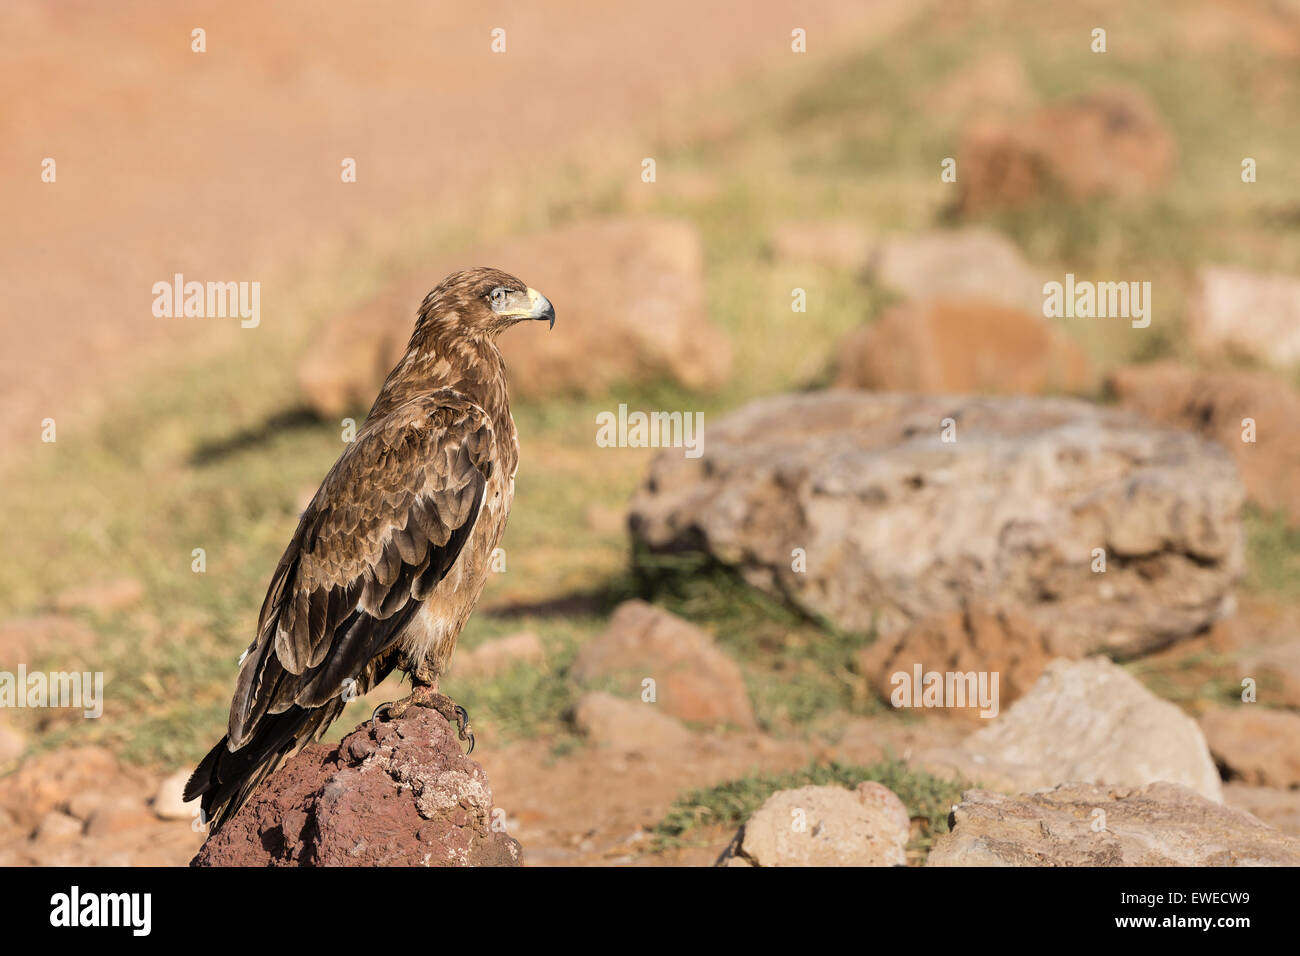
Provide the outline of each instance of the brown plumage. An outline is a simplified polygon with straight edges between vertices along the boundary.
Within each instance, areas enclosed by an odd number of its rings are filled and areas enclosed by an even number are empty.
[[[519,452],[496,335],[522,320],[555,320],[550,302],[514,277],[494,269],[480,268],[450,275],[424,298],[406,353],[387,378],[360,431],[323,480],[275,570],[259,616],[257,634],[241,662],[226,735],[200,763],[186,786],[185,799],[199,798],[211,833],[235,813],[262,779],[306,743],[319,737],[352,697],[363,694],[397,668],[410,674],[415,693],[392,706],[397,713],[414,702],[444,710],[455,704],[437,693],[437,678],[446,671],[458,637],[486,581],[492,554],[503,534],[513,494]]]

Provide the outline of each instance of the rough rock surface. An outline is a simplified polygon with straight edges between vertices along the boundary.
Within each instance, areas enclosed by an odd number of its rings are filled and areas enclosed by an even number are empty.
[[[811,786],[775,793],[745,822],[719,860],[718,866],[905,866],[905,848],[910,832],[910,821],[905,807],[896,795],[883,786],[867,782],[854,791],[836,786]]]
[[[1164,780],[1185,785],[1208,799],[1222,802],[1221,780],[1197,722],[1173,704],[1154,695],[1125,670],[1102,656],[1079,661],[1053,660],[1031,691],[956,747],[928,751],[917,756],[916,765],[935,773],[959,776],[994,789],[1017,792],[1066,783],[1081,782],[1133,787]]]
[[[1022,606],[1063,656],[1143,653],[1197,632],[1232,609],[1232,585],[1242,570],[1241,483],[1224,449],[1193,435],[1153,427],[1132,413],[1061,398],[960,398],[835,391],[759,399],[708,427],[706,455],[688,460],[678,452],[658,455],[631,506],[629,524],[634,536],[652,551],[701,550],[738,569],[748,581],[850,631],[893,634],[932,614],[960,609],[977,597]],[[1104,549],[1106,572],[1095,572],[1098,548]]]
[[[1215,708],[1201,716],[1200,725],[1214,758],[1224,770],[1226,778],[1240,780],[1248,784],[1277,787],[1283,789],[1300,788],[1300,715],[1289,711],[1269,709],[1256,704],[1242,704],[1237,706]]]
[[[191,864],[197,866],[416,866],[519,865],[520,845],[494,825],[493,802],[484,770],[464,753],[452,727],[431,709],[415,707],[397,721],[363,724],[332,749],[314,743],[289,760],[260,787],[242,810],[206,842]]]
[[[997,607],[978,600],[965,609],[931,616],[894,635],[880,637],[858,655],[859,670],[878,694],[888,702],[895,687],[892,676],[900,672],[912,675],[915,664],[921,664],[923,671],[998,672],[999,707],[1005,707],[1031,688],[1053,656],[1041,629],[1020,609]],[[977,700],[968,706],[945,711],[983,723]]]
[[[1028,266],[1019,249],[1005,236],[987,228],[969,227],[955,230],[938,230],[895,236],[884,240],[873,254],[867,274],[873,281],[906,299],[981,300],[1041,314],[1043,300],[1042,287],[1045,280]]]
[[[1208,358],[1221,357],[1225,351],[1282,368],[1291,368],[1300,362],[1300,278],[1286,275],[1267,275],[1228,267],[1205,267],[1198,274],[1199,288],[1189,310],[1189,329],[1194,347]]]
[[[979,790],[967,791],[951,815],[952,831],[939,838],[926,863],[931,866],[1191,866],[1300,865],[1300,840],[1282,833],[1245,812],[1221,806],[1178,784],[1159,782],[1137,789],[1074,783],[1016,797]]]
[[[656,703],[669,715],[684,721],[707,725],[728,725],[747,729],[755,727],[755,719],[744,680],[737,664],[714,644],[710,636],[693,624],[638,599],[619,604],[604,632],[581,649],[571,669],[573,676],[584,682],[599,680],[612,683],[619,692],[639,699],[645,678],[655,680]]]
[[[1175,165],[1177,149],[1171,132],[1143,90],[1117,88],[1100,90],[1063,102],[1050,104],[1025,117],[998,119],[978,118],[964,130],[958,153],[959,208],[966,213],[1019,204],[1058,194],[1077,200],[1104,197],[1130,199],[1150,194],[1168,181]]]
[[[836,387],[887,391],[904,390],[931,393],[1038,393],[1085,390],[1090,382],[1089,363],[1082,349],[1061,330],[1039,315],[993,302],[974,300],[933,300],[896,306],[885,311],[875,322],[849,334],[840,344]]]
[[[1119,368],[1109,378],[1110,387],[1122,403],[1158,423],[1195,432],[1221,443],[1230,453],[1238,466],[1249,498],[1266,511],[1283,510],[1292,526],[1300,526],[1300,484],[1294,478],[1300,470],[1300,394],[1283,375],[1254,370],[1195,371],[1171,360]],[[1253,436],[1246,431],[1246,418],[1254,421]]]
[[[299,383],[309,404],[320,414],[332,416],[369,403],[410,339],[417,308],[430,289],[450,271],[487,262],[516,275],[551,298],[557,313],[556,335],[541,329],[523,330],[500,339],[512,395],[518,397],[561,393],[602,394],[614,383],[670,378],[689,388],[708,389],[721,385],[730,371],[730,344],[724,333],[707,322],[704,306],[702,252],[693,227],[677,221],[619,220],[582,223],[484,248],[398,277],[375,297],[332,321],[299,370]]]

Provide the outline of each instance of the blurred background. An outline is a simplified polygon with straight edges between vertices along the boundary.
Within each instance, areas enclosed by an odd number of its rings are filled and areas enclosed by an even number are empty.
[[[881,779],[903,798],[912,820],[907,859],[922,863],[969,771],[947,776],[915,755],[960,744],[976,724],[963,715],[897,713],[881,690],[873,629],[843,624],[720,561],[678,556],[634,565],[626,517],[657,451],[596,445],[596,415],[619,407],[703,412],[707,460],[711,425],[757,397],[827,389],[1077,397],[1220,443],[1241,476],[1241,562],[1225,561],[1217,610],[1183,632],[1116,657],[1150,691],[1201,722],[1229,801],[1300,834],[1300,633],[1300,493],[1293,478],[1300,453],[1300,166],[1300,6],[1290,0],[1042,3],[878,0],[614,5],[585,0],[447,5],[15,0],[0,10],[0,244],[0,462],[7,516],[0,566],[0,670],[103,671],[106,703],[98,721],[71,710],[0,710],[0,864],[185,864],[201,840],[178,796],[186,773],[223,731],[238,658],[250,638],[270,574],[305,505],[404,344],[421,296],[450,270],[482,264],[511,270],[555,302],[555,330],[520,329],[505,343],[523,455],[504,557],[464,635],[445,689],[473,714],[480,760],[530,864],[709,864],[762,799],[790,785]],[[664,726],[644,727],[618,707],[637,698],[591,648],[646,611],[632,599],[673,615],[685,667],[711,676]],[[1152,324],[1140,330],[1123,319],[1043,318],[1042,285],[1066,277],[1152,283]],[[260,320],[155,317],[153,284],[187,280],[260,283]],[[355,704],[330,733],[333,740],[403,689],[394,682]],[[1267,687],[1250,718],[1236,716],[1244,673]],[[1024,688],[1052,655],[1015,653]],[[1258,421],[1258,442],[1240,440],[1245,417]],[[634,314],[611,314],[612,301],[637,301]]]

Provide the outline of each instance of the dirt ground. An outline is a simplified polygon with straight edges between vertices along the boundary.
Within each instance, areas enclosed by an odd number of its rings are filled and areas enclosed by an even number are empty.
[[[671,749],[588,746],[557,755],[547,740],[538,738],[502,745],[482,733],[474,756],[488,773],[495,804],[505,810],[509,832],[522,843],[524,866],[712,865],[733,835],[733,828],[703,828],[684,845],[655,853],[651,830],[683,791],[709,786],[757,772],[784,772],[807,766],[811,760],[869,764],[890,755],[905,757],[915,748],[954,743],[967,729],[952,721],[930,721],[907,725],[892,718],[854,720],[835,741],[781,739],[760,733],[695,734],[684,747]],[[0,865],[126,865],[185,866],[204,840],[187,819],[159,819],[149,806],[162,779],[119,762],[104,748],[84,747],[51,752],[25,764],[0,790]]]
[[[6,225],[0,269],[0,458],[38,442],[44,417],[62,423],[92,414],[105,386],[142,373],[177,345],[210,350],[243,333],[236,321],[154,318],[151,287],[178,272],[198,281],[259,281],[263,323],[276,323],[291,284],[304,273],[334,266],[357,253],[388,255],[414,230],[448,221],[489,197],[525,203],[529,178],[567,163],[604,170],[623,165],[636,178],[649,141],[688,121],[699,93],[734,84],[749,72],[792,65],[791,29],[807,30],[809,61],[898,23],[909,11],[896,0],[827,0],[811,6],[778,0],[736,3],[675,0],[633,6],[584,0],[556,0],[541,6],[504,2],[447,6],[414,0],[322,7],[307,0],[217,2],[14,0],[0,10],[0,203]],[[357,160],[357,183],[344,185],[339,177],[344,156]],[[491,53],[491,30],[506,29],[506,54]],[[191,30],[206,30],[206,53],[191,52]],[[42,162],[54,158],[56,182],[42,183]]]

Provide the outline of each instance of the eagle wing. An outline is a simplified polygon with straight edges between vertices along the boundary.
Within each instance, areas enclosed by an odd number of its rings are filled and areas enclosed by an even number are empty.
[[[365,693],[375,676],[370,661],[395,643],[408,621],[457,560],[476,522],[493,468],[494,434],[486,411],[449,387],[407,403],[373,423],[369,421],[331,470],[305,512],[273,576],[259,616],[258,631],[243,660],[230,713],[227,747],[233,752],[253,738],[262,720],[293,708],[316,709],[340,696],[352,678]]]

